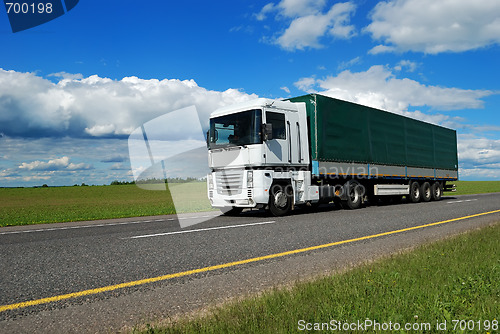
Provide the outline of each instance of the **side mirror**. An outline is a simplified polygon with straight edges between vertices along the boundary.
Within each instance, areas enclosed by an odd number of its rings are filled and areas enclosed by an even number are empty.
[[[264,139],[265,141],[274,139],[273,138],[272,133],[272,124],[263,124],[264,135]]]
[[[215,129],[211,130],[209,130],[207,131],[207,135],[206,142],[207,140],[207,145],[209,148],[211,143],[216,143],[218,139],[218,131]]]

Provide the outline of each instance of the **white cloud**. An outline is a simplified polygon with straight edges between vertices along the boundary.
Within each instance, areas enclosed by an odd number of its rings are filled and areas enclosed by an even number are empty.
[[[316,84],[316,79],[314,78],[309,78],[305,77],[307,78],[302,78],[300,79],[296,82],[294,84],[297,88],[305,92],[310,93],[314,93],[317,91],[313,88]]]
[[[103,137],[126,136],[143,123],[166,113],[194,104],[202,116],[202,120],[208,122],[209,113],[221,106],[256,98],[254,94],[247,94],[236,89],[229,89],[225,91],[211,91],[197,85],[194,80],[161,80],[153,79],[147,80],[134,77],[126,77],[121,80],[113,80],[95,75],[84,78],[79,75],[64,73],[51,75],[62,79],[58,82],[54,83],[33,73],[23,73],[0,69],[0,132],[8,136],[23,137],[65,136],[78,137]]]
[[[51,170],[59,170],[64,168],[68,166],[69,162],[69,158],[67,157],[63,157],[58,159],[50,160],[47,162],[40,161],[36,161],[29,163],[23,162],[19,167],[20,169],[33,170],[44,170],[42,171]]]
[[[327,36],[340,39],[348,39],[356,35],[354,26],[349,24],[351,17],[354,13],[356,6],[350,2],[340,3],[335,4],[325,11],[324,10],[327,1],[302,0],[283,0],[276,5],[270,3],[263,7],[260,13],[256,15],[258,20],[264,20],[270,12],[276,12],[276,20],[289,23],[286,29],[276,37],[272,39],[273,43],[278,45],[287,50],[303,50],[306,48],[321,48],[320,38]]]
[[[313,14],[315,14],[321,10],[326,5],[326,0],[283,0],[275,7],[280,9],[280,14],[284,16],[291,17],[295,17]]]
[[[360,58],[359,56],[347,61],[343,61],[338,65],[337,69],[340,70],[344,70],[352,66],[361,62],[361,56]]]
[[[396,50],[396,48],[391,46],[381,45],[377,45],[367,52],[370,54],[376,55],[378,54],[392,52]]]
[[[83,75],[79,73],[75,74],[69,73],[63,71],[61,72],[53,73],[48,75],[49,77],[53,77],[65,79],[69,80],[78,79],[82,79],[83,77]]]
[[[91,165],[86,163],[81,163],[77,164],[73,163],[69,163],[69,165],[65,168],[68,170],[73,170],[71,171],[78,170],[90,170],[95,168]]]
[[[493,169],[485,168],[459,168],[459,178],[462,180],[500,180],[500,168]]]
[[[460,169],[459,168],[461,178],[470,179],[487,179],[491,180],[495,179],[500,180],[500,140],[468,135],[458,135],[458,145]]]
[[[255,14],[255,18],[259,21],[262,21],[266,19],[268,14],[273,11],[275,10],[275,6],[273,3],[269,3],[265,5],[259,13]]]
[[[284,91],[289,94],[290,94],[290,89],[288,87],[284,86],[285,87],[280,87],[280,89]]]
[[[459,158],[465,163],[466,161],[470,166],[489,165],[498,168],[498,163],[500,160],[500,140],[496,139],[491,139],[479,137],[475,137],[471,138],[466,136],[461,136],[458,144],[460,152]]]
[[[418,68],[418,64],[409,60],[402,60],[393,68],[397,71],[401,71],[405,68],[406,68],[408,72],[413,72]]]
[[[85,170],[94,169],[91,165],[84,163],[74,164],[76,163],[70,163],[70,158],[66,156],[59,158],[47,161],[47,162],[37,160],[29,163],[23,162],[18,168],[30,171],[49,171],[72,170],[70,171],[77,170]]]
[[[228,89],[224,91],[211,91],[199,86],[192,80],[146,80],[135,77],[127,77],[120,80],[114,80],[97,76],[83,77],[77,74],[57,73],[46,79],[34,73],[23,73],[0,69],[0,133],[2,165],[0,180],[2,186],[32,185],[38,180],[44,180],[52,185],[62,185],[79,184],[83,181],[88,184],[106,184],[114,180],[132,179],[123,169],[130,169],[128,158],[117,160],[117,156],[128,156],[126,137],[136,129],[151,120],[176,110],[195,105],[199,118],[207,127],[209,114],[219,107],[257,98],[255,94],[247,94],[236,89]],[[169,141],[179,137],[184,139],[196,130],[186,122],[180,123],[167,133]],[[127,161],[122,166],[109,164],[103,167],[103,161],[116,163]]]
[[[26,182],[36,181],[43,180],[50,180],[51,178],[51,176],[49,175],[35,175],[33,176],[28,176],[22,177],[22,180]]]
[[[398,79],[388,67],[376,65],[363,72],[352,72],[348,70],[342,72],[336,76],[330,76],[323,79],[307,78],[302,78],[295,83],[296,87],[306,92],[311,92],[315,90],[321,91],[317,86],[323,90],[322,94],[398,113],[407,112],[409,107],[427,106],[440,110],[457,110],[469,108],[482,108],[484,103],[481,99],[495,93],[485,90],[468,90],[456,88],[448,88],[426,85],[407,78]],[[424,117],[425,114],[413,112],[414,117]],[[435,118],[431,121],[436,122]]]
[[[384,43],[373,48],[370,53],[374,54],[395,51],[413,51],[434,54],[445,52],[462,52],[500,43],[500,2],[488,0],[442,0],[438,1],[432,0],[392,0],[378,3],[371,14],[372,23],[366,27],[365,31],[369,32],[375,40],[380,40]]]
[[[125,166],[121,163],[117,163],[113,164],[110,168],[112,170],[128,170],[126,171],[130,170],[130,167],[129,166]]]
[[[85,132],[93,136],[97,137],[110,134],[115,133],[116,128],[114,124],[108,124],[106,125],[96,125],[92,127],[88,128],[90,127],[85,128]]]
[[[132,181],[130,162],[128,158],[128,148],[126,140],[117,138],[74,138],[70,137],[14,138],[5,136],[1,141],[2,152],[9,156],[8,160],[2,162],[0,169],[0,186],[32,186],[37,184],[37,180],[41,180],[50,185],[69,185],[85,183],[90,184],[108,184],[114,180],[121,180]],[[122,163],[122,169],[117,169],[113,163]]]

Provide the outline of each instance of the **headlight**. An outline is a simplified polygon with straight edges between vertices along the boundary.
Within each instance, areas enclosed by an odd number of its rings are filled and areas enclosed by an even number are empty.
[[[208,174],[207,178],[208,182],[209,189],[213,189],[214,187],[213,181],[213,177],[212,174]]]
[[[249,188],[253,188],[253,170],[252,172],[251,170],[247,172],[247,187]]]

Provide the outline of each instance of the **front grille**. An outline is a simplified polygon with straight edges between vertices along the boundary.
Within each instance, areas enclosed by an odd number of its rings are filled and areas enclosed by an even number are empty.
[[[223,195],[236,195],[242,193],[243,170],[223,170],[225,171],[216,172],[217,193]]]

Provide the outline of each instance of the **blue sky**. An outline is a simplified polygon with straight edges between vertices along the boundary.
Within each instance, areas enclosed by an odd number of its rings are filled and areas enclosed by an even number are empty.
[[[459,142],[460,175],[463,180],[500,180],[500,47],[500,2],[485,0],[434,1],[430,0],[348,1],[306,0],[246,1],[104,1],[82,0],[75,8],[63,16],[45,24],[22,32],[12,34],[5,10],[0,9],[0,42],[3,50],[0,57],[0,186],[14,186],[92,184],[108,184],[113,180],[132,180],[127,144],[127,136],[143,123],[174,110],[194,105],[205,118],[217,107],[257,97],[283,98],[315,92],[356,102],[457,129]]]

